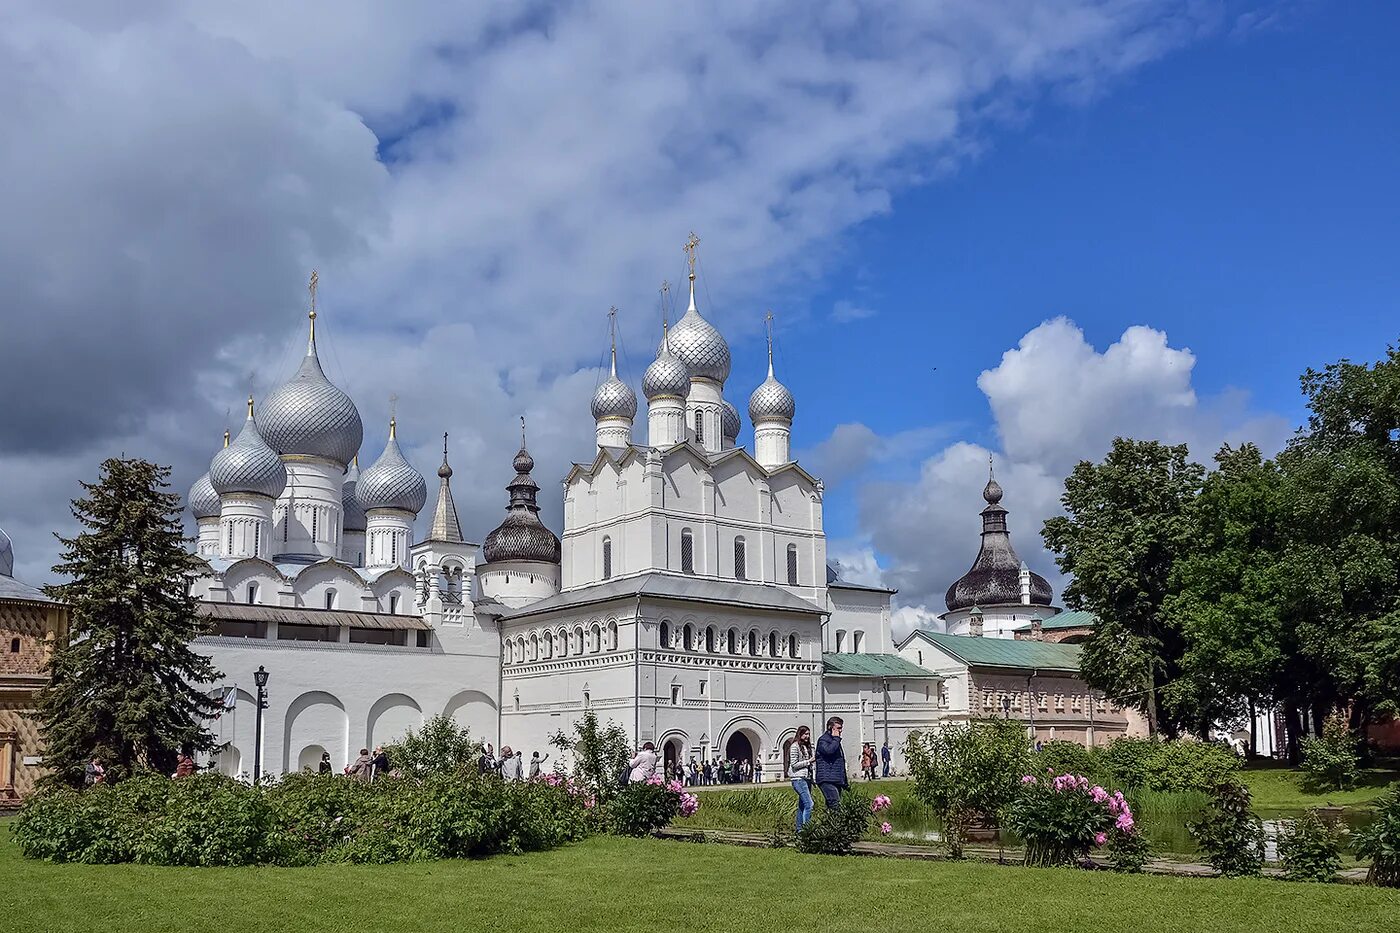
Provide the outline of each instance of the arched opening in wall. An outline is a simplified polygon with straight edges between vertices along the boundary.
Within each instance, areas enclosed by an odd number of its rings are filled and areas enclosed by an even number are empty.
[[[852,637],[853,639],[853,653],[862,653],[864,648],[864,632],[855,632]]]
[[[671,647],[671,635],[669,621],[661,621],[659,628],[659,646],[663,649],[667,649]]]
[[[561,629],[556,636],[556,647],[558,655],[562,658],[566,658],[570,655],[570,651],[568,641],[568,633]]]
[[[324,607],[327,610],[334,610],[336,607],[336,589],[329,589],[325,592]]]
[[[678,776],[677,770],[682,761],[682,744],[680,739],[672,737],[663,743],[663,757],[664,773],[667,777]]]
[[[243,755],[238,746],[231,743],[222,748],[218,753],[215,762],[216,769],[219,773],[232,777],[239,777],[243,771],[242,759]]]
[[[575,654],[580,654],[584,653],[585,635],[584,628],[580,625],[575,627],[574,634],[574,643],[572,647]]]
[[[689,528],[684,528],[681,532],[680,545],[681,569],[684,574],[695,574],[693,534]]]
[[[788,649],[789,657],[795,659],[799,657],[799,649],[797,636],[795,633],[788,636]]]
[[[611,578],[612,574],[612,543],[610,537],[604,536],[602,540],[602,579],[607,580]]]
[[[714,626],[708,626],[705,633],[705,649],[707,652],[714,653],[716,649],[716,631]]]
[[[595,623],[590,630],[590,651],[596,653],[602,651],[601,642],[601,630],[599,625]]]
[[[246,594],[246,604],[251,605],[255,605],[258,600],[258,587],[256,583],[251,583],[247,585]]]
[[[539,640],[537,635],[532,632],[529,642],[529,661],[535,661],[539,660]]]
[[[729,654],[738,654],[737,643],[737,633],[735,629],[730,629],[727,634],[727,650]]]
[[[552,633],[546,632],[543,639],[542,646],[544,653],[544,659],[550,659],[553,657],[554,649],[554,641]]]
[[[703,411],[697,409],[694,414],[694,430],[697,443],[704,445],[704,428]]]
[[[317,743],[304,747],[298,755],[297,764],[297,770],[304,772],[310,771],[314,773],[318,771],[322,755],[326,752],[325,748]]]
[[[758,643],[758,635],[756,631],[751,630],[747,637],[747,651],[750,656],[758,656],[759,652]]]
[[[778,637],[776,632],[770,632],[768,639],[768,651],[769,657],[775,658],[779,657]]]
[[[399,594],[395,593],[391,593],[389,597],[389,614],[397,614],[397,610],[399,602]]]
[[[692,625],[687,622],[683,627],[683,639],[682,643],[684,651],[692,651],[694,648],[694,637]]]
[[[617,650],[619,646],[618,631],[618,625],[616,621],[610,621],[606,629],[608,650]]]
[[[745,539],[741,536],[736,536],[734,543],[734,576],[736,580],[747,580],[746,565],[746,544]]]
[[[725,747],[725,756],[726,760],[732,760],[754,762],[756,751],[748,735],[742,731],[736,731],[727,741]]]
[[[845,649],[846,639],[846,632],[843,630],[838,630],[835,634],[835,653],[843,653]]]
[[[787,579],[790,586],[798,586],[798,553],[796,544],[789,544],[786,551],[787,561]]]

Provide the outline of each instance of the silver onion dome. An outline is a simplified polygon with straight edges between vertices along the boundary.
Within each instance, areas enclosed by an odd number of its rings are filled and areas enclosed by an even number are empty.
[[[211,462],[208,476],[210,484],[220,496],[233,493],[247,493],[264,495],[275,499],[283,493],[287,483],[287,472],[279,456],[263,438],[253,413],[253,404],[250,397],[248,415],[242,430],[231,444],[217,453]]]
[[[357,493],[360,474],[357,461],[353,459],[342,482],[342,528],[344,533],[362,532],[366,530],[366,515]]]
[[[740,415],[734,405],[727,400],[722,400],[721,426],[722,436],[727,439],[737,439],[742,426]]]
[[[206,471],[190,488],[187,498],[187,505],[196,520],[219,517],[221,510],[221,501],[218,493],[214,488],[210,479],[210,474]]]
[[[710,379],[721,384],[728,378],[731,368],[731,353],[726,341],[717,329],[700,315],[695,305],[692,280],[691,300],[688,310],[669,332],[670,349],[687,367],[693,377]]]
[[[0,529],[0,576],[12,577],[14,559],[12,542],[7,533]]]
[[[383,453],[360,477],[357,483],[356,495],[365,512],[375,509],[398,509],[417,514],[426,502],[427,491],[424,477],[406,461],[396,440],[396,423],[391,420],[389,437]]]
[[[671,351],[668,335],[664,337],[656,358],[645,371],[642,380],[643,393],[649,401],[665,397],[685,399],[689,391],[691,377],[690,370],[682,360]]]
[[[317,355],[313,321],[307,352],[296,374],[267,397],[260,411],[259,426],[268,442],[278,453],[322,457],[344,466],[357,454],[363,439],[363,427],[360,416],[352,400],[326,378]]]
[[[768,378],[752,393],[749,403],[749,411],[751,420],[756,423],[762,420],[778,419],[792,421],[795,416],[795,400],[791,392],[774,377],[770,364]]]
[[[617,377],[615,373],[597,387],[593,395],[590,406],[593,418],[597,420],[610,417],[620,417],[630,420],[635,417],[638,407],[637,397],[633,389]]]

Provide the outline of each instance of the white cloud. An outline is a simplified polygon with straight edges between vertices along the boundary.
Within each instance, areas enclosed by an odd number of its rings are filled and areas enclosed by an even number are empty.
[[[1059,513],[1064,478],[1078,460],[1101,458],[1116,435],[1189,443],[1194,457],[1206,464],[1222,442],[1254,441],[1269,453],[1279,449],[1291,429],[1283,417],[1250,411],[1246,394],[1235,390],[1202,400],[1190,382],[1195,359],[1189,350],[1171,347],[1165,333],[1142,325],[1128,328],[1120,339],[1101,352],[1093,348],[1071,321],[1059,317],[1033,328],[995,367],[982,373],[977,382],[989,400],[1002,451],[964,442],[956,442],[923,460],[917,480],[906,482],[866,481],[859,489],[860,535],[880,560],[882,583],[900,589],[899,601],[911,611],[900,616],[902,626],[944,611],[943,591],[969,568],[977,552],[983,489],[991,457],[1002,488],[1013,544],[1031,569],[1048,577],[1058,594],[1064,581],[1041,543],[1040,530],[1046,518]]]
[[[638,372],[659,326],[654,289],[662,276],[680,281],[683,233],[702,232],[702,301],[734,338],[759,329],[757,297],[783,287],[796,303],[817,288],[824,260],[853,225],[889,210],[898,191],[936,176],[981,147],[1001,102],[1019,109],[1049,88],[1083,93],[1191,39],[1202,23],[1189,0],[969,0],[938,4],[736,5],[688,17],[665,5],[469,6],[424,2],[166,3],[20,3],[0,10],[0,117],[8,140],[0,153],[0,277],[8,307],[6,367],[0,368],[0,519],[16,535],[21,568],[36,580],[55,553],[46,529],[71,530],[63,505],[104,455],[123,451],[174,464],[181,489],[202,470],[223,426],[221,413],[253,386],[259,395],[290,373],[300,344],[305,273],[320,267],[328,369],[363,407],[367,454],[377,453],[384,396],[394,390],[421,469],[432,469],[440,430],[451,429],[468,533],[482,535],[499,513],[500,462],[513,450],[516,413],[532,413],[544,485],[588,449],[584,401],[609,304],[623,307],[623,338]]]
[[[842,300],[836,302],[829,316],[832,322],[841,324],[854,322],[872,317],[877,313],[874,309],[863,305],[857,305],[849,301]]]

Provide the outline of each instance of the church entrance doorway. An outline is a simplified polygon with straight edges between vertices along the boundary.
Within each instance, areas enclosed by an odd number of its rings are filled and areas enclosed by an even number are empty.
[[[663,745],[663,756],[664,774],[669,778],[673,776],[679,776],[679,769],[681,765],[682,748],[680,739],[673,738],[666,741]]]
[[[755,750],[747,734],[741,731],[737,731],[726,741],[725,752],[725,759],[732,760],[753,762],[755,758]]]

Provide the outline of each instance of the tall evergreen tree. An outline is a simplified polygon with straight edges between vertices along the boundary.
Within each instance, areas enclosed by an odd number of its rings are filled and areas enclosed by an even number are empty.
[[[1100,621],[1082,653],[1081,670],[1087,682],[1128,705],[1138,705],[1147,715],[1150,728],[1174,735],[1183,723],[1166,702],[1162,689],[1179,675],[1185,644],[1179,622],[1163,610],[1175,562],[1189,550],[1190,524],[1187,512],[1202,484],[1205,469],[1188,459],[1187,446],[1117,438],[1102,463],[1080,462],[1066,480],[1062,503],[1067,514],[1048,519],[1041,534],[1061,570],[1072,577],[1063,594],[1068,607],[1094,612]]]
[[[84,530],[72,539],[59,537],[65,549],[54,571],[70,581],[47,589],[49,595],[70,607],[70,634],[67,644],[57,647],[49,663],[50,682],[39,696],[37,713],[47,745],[45,757],[53,781],[76,784],[82,781],[84,765],[94,755],[102,757],[111,780],[119,780],[144,767],[170,773],[181,749],[210,750],[215,744],[204,724],[220,707],[201,687],[221,677],[208,658],[191,649],[191,640],[207,631],[207,625],[196,613],[189,578],[202,564],[187,550],[180,519],[181,497],[168,491],[170,469],[141,460],[112,458],[102,464],[98,483],[82,485],[87,496],[72,501],[72,512]]]

